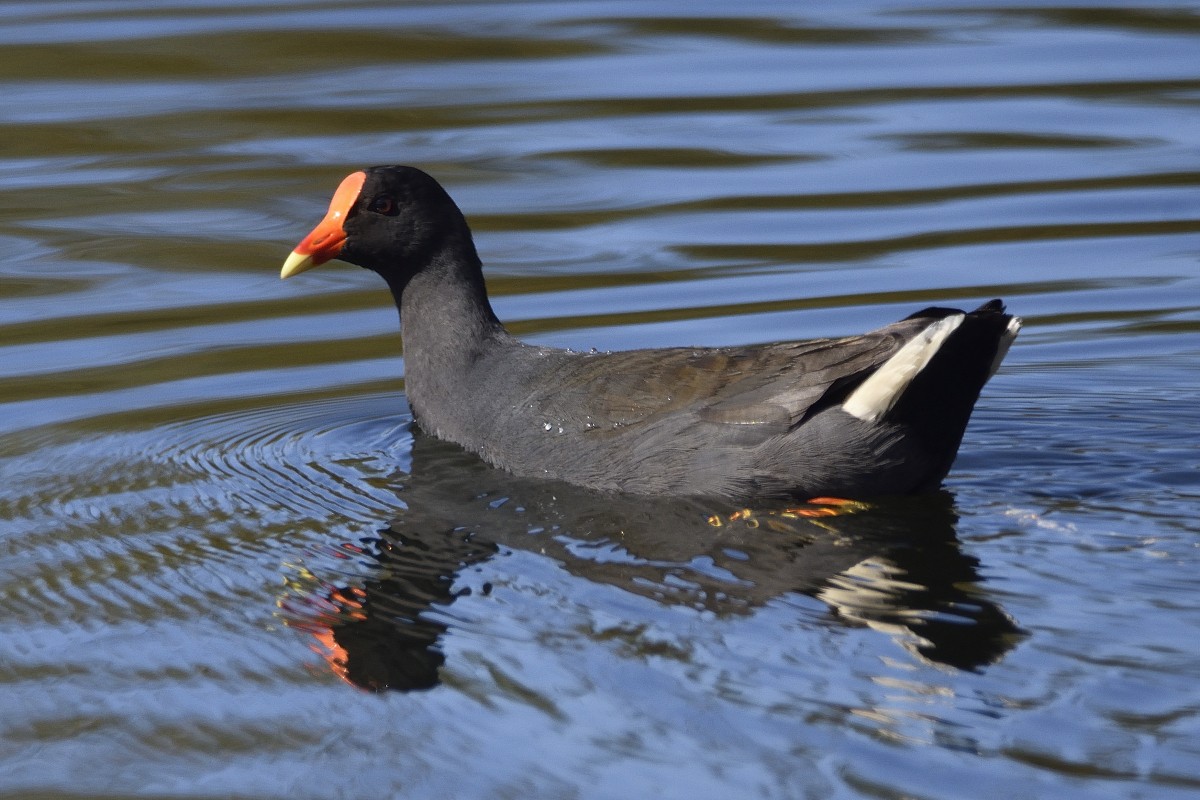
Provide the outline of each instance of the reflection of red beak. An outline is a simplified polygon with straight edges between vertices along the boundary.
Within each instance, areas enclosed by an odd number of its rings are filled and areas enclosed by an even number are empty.
[[[286,260],[281,271],[281,278],[285,279],[320,265],[338,256],[341,252],[346,239],[343,223],[346,216],[358,198],[366,178],[366,172],[358,171],[345,178],[335,192],[326,215],[318,224],[296,247]]]
[[[285,620],[288,626],[306,631],[315,640],[310,648],[324,659],[333,673],[350,685],[357,685],[348,678],[349,653],[336,641],[335,626],[340,626],[346,619],[361,620],[365,618],[363,610],[364,591],[357,587],[338,588],[330,586],[326,597],[317,595],[301,599],[306,609],[293,608],[291,602],[283,604],[284,608],[298,615],[296,620]]]

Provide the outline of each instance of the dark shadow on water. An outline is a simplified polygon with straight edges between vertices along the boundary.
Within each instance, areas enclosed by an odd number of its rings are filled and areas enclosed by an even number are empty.
[[[505,551],[532,551],[553,559],[573,575],[670,604],[706,609],[720,616],[748,614],[772,600],[793,592],[819,599],[828,606],[833,624],[867,625],[887,634],[922,659],[964,670],[978,670],[1001,659],[1022,636],[1013,619],[981,589],[977,558],[963,553],[955,534],[956,517],[949,494],[877,503],[851,512],[822,516],[829,508],[755,509],[752,514],[708,501],[612,496],[553,482],[523,480],[489,468],[454,446],[417,434],[411,474],[397,474],[397,496],[406,508],[386,527],[359,542],[343,544],[339,550],[361,569],[335,578],[320,576],[289,604],[291,624],[311,632],[332,669],[351,684],[374,691],[427,689],[438,685],[445,657],[439,643],[451,628],[436,613],[471,591],[491,591],[487,583],[464,589],[463,575]]]

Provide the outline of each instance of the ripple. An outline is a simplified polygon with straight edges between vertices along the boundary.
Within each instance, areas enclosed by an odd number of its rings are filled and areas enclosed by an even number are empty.
[[[31,493],[10,492],[0,502],[20,501],[16,510],[33,508],[49,501],[80,509],[91,508],[84,516],[94,516],[105,496],[207,482],[220,483],[221,496],[249,491],[253,499],[286,509],[311,508],[310,498],[320,498],[324,508],[339,509],[349,515],[374,514],[393,505],[360,479],[406,463],[406,450],[411,445],[410,420],[399,397],[383,394],[371,397],[312,401],[230,412],[163,425],[147,431],[134,430],[97,437],[77,435],[79,425],[45,428],[5,437],[5,456],[16,457],[35,450],[44,455],[39,473],[19,475],[15,483]],[[75,490],[87,485],[86,497]]]
[[[66,620],[106,620],[109,624],[192,617],[198,610],[256,601],[259,581],[230,580],[230,564],[239,564],[251,574],[278,574],[280,550],[299,524],[314,530],[360,529],[393,515],[400,505],[389,481],[408,461],[410,419],[394,394],[373,397],[316,401],[197,418],[145,431],[134,430],[100,437],[69,438],[70,429],[45,429],[27,435],[8,462],[18,461],[26,448],[40,452],[40,469],[20,474],[0,495],[0,510],[9,520],[9,531],[0,540],[0,557],[5,565],[0,604],[12,618],[51,627]]]
[[[1197,787],[1194,601],[1198,336],[1195,136],[1198,14],[1168,9],[966,8],[749,3],[706,16],[679,0],[641,4],[473,4],[59,0],[6,6],[0,234],[0,410],[0,796],[146,795],[288,797],[497,796],[990,796],[1186,794]],[[925,306],[1004,297],[1030,324],[981,402],[949,484],[958,500],[933,520],[882,509],[792,530],[695,523],[695,515],[514,482],[460,450],[413,434],[399,386],[394,308],[373,275],[336,267],[281,286],[277,266],[347,171],[387,159],[422,165],[443,180],[471,218],[501,318],[540,343],[581,349],[738,343],[857,332]],[[410,695],[356,692],[355,687],[430,689]]]
[[[410,415],[398,413],[402,402],[394,394],[367,398],[325,400],[230,413],[168,426],[161,433],[159,449],[153,453],[156,460],[180,465],[241,494],[247,499],[294,514],[324,516],[330,514],[368,522],[397,509],[395,493],[383,488],[388,477],[407,466],[411,444]]]

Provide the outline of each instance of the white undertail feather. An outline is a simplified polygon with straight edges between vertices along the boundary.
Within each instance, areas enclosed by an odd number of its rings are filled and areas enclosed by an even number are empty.
[[[960,313],[947,316],[932,323],[907,343],[858,387],[842,405],[844,411],[866,422],[876,422],[892,408],[916,376],[929,362],[948,338],[961,324],[965,318],[965,314]]]
[[[997,346],[997,351],[989,369],[989,378],[995,374],[1022,326],[1022,319],[1014,316],[1009,322],[1005,332],[1001,337]]]

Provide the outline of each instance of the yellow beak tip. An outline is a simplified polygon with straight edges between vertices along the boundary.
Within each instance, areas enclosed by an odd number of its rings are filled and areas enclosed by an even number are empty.
[[[302,254],[294,250],[285,261],[281,270],[280,275],[280,279],[286,279],[300,273],[311,269],[316,266],[311,255]]]

